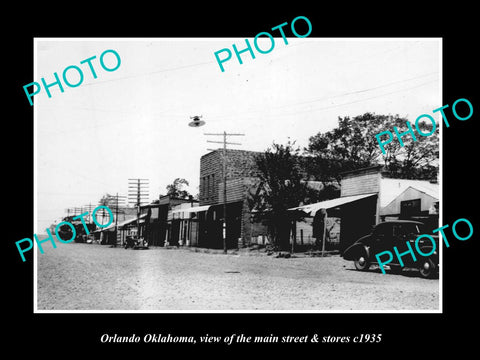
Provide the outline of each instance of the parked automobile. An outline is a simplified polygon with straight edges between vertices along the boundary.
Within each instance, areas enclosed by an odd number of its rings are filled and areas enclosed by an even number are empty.
[[[138,238],[134,236],[127,236],[126,239],[124,246],[125,249],[131,248],[134,249],[148,249],[148,242],[143,238]]]
[[[346,260],[353,260],[356,270],[365,271],[369,269],[371,264],[378,264],[375,254],[385,251],[390,251],[393,255],[393,259],[388,265],[393,273],[400,273],[406,267],[419,269],[421,276],[425,278],[431,278],[438,275],[438,236],[430,235],[435,239],[436,245],[436,250],[432,255],[425,257],[418,254],[415,250],[415,241],[418,236],[425,233],[423,223],[417,221],[403,220],[397,220],[380,223],[374,226],[371,233],[360,238],[343,252],[342,257]],[[409,253],[401,257],[405,267],[401,266],[397,257],[394,252],[393,247],[396,246],[400,254],[408,250],[406,243],[408,241],[415,253],[416,262]],[[429,239],[419,239],[418,247],[423,253],[427,254],[431,252],[433,245]]]

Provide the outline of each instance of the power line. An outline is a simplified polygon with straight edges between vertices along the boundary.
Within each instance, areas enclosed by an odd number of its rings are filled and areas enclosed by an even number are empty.
[[[58,196],[71,195],[69,196],[86,195],[98,195],[98,192],[85,193],[75,192],[61,192],[43,191],[38,191],[37,194]]]
[[[128,178],[128,202],[131,203],[133,202],[137,210],[137,239],[141,239],[140,228],[140,211],[141,205],[146,202],[145,198],[149,199],[148,198],[148,193],[149,181],[148,179],[134,178]]]
[[[98,183],[103,185],[110,186],[110,184],[105,183],[96,179],[92,178],[86,176],[81,173],[75,171],[65,167],[62,167],[54,165],[50,165],[50,167],[53,167],[67,172],[75,174],[77,176],[84,178],[84,179],[89,181]]]
[[[348,105],[358,103],[377,98],[381,97],[386,96],[400,92],[409,90],[429,84],[438,81],[438,79],[434,79],[414,86],[393,91],[361,99],[339,104],[332,105],[324,107],[313,109],[304,110],[289,112],[284,112],[279,114],[275,114],[267,113],[262,116],[277,117],[288,116],[307,113],[310,113],[329,109]],[[253,110],[255,111],[246,112],[242,113],[242,112],[235,113],[235,116],[242,115],[250,113],[256,113],[265,111],[263,110]],[[226,117],[230,115],[224,114],[226,115],[211,116],[211,118],[222,117]],[[285,106],[281,106],[277,107],[272,107],[269,109],[275,109],[280,108]]]
[[[370,97],[349,102],[329,106],[320,108],[301,111],[297,111],[288,113],[276,114],[268,114],[269,116],[273,116],[277,117],[282,116],[296,115],[297,114],[315,112],[319,111],[343,106],[361,102],[381,97],[393,94],[400,92],[409,90],[426,85],[430,83],[436,82],[439,80],[437,79],[429,81],[411,87],[397,90],[375,96]]]
[[[438,72],[434,72],[426,74],[407,79],[400,80],[388,83],[373,87],[365,89],[342,93],[337,95],[313,99],[292,104],[281,105],[274,108],[282,108],[286,107],[300,105],[320,101],[351,95],[356,94],[362,93],[375,90],[386,87],[396,84],[414,80],[430,76],[434,74],[438,74]]]
[[[127,76],[120,78],[113,79],[95,82],[84,84],[84,86],[88,86],[97,84],[101,84],[115,81],[126,80],[139,77],[146,76],[154,74],[162,73],[184,69],[197,66],[209,64],[214,63],[213,61],[207,61],[209,62],[204,62],[191,64],[187,65],[164,69],[157,70],[146,73]]]
[[[127,80],[136,78],[156,74],[163,73],[185,69],[198,66],[209,64],[213,64],[215,61],[210,61],[206,62],[203,62],[174,67],[172,68],[161,69],[148,72],[147,73],[137,74],[116,78],[107,80],[99,81],[94,80],[91,82],[82,84],[82,87],[95,85],[102,84],[119,81],[123,80]],[[51,94],[53,92],[60,91],[56,87],[55,88],[50,89]]]
[[[227,144],[236,145],[242,145],[238,143],[227,142],[227,136],[243,136],[246,134],[240,133],[226,133],[225,131],[222,133],[204,133],[204,135],[211,136],[223,136],[223,141],[217,141],[207,140],[207,142],[212,143],[219,143],[223,144],[223,154],[222,158],[223,170],[222,172],[223,176],[223,249],[224,253],[227,253],[226,236],[226,214],[227,192],[227,185],[226,181],[227,175],[226,170],[227,172]]]
[[[109,197],[110,201],[113,201],[113,204],[109,204],[109,205],[115,212],[115,240],[113,245],[116,246],[121,243],[121,235],[119,240],[119,236],[120,234],[118,231],[118,217],[119,213],[121,213],[125,214],[125,206],[124,202],[126,198],[126,196],[119,195],[117,192],[116,195],[112,196]],[[123,208],[123,210],[121,210],[121,205]]]
[[[294,106],[323,101],[337,98],[366,92],[376,90],[381,88],[390,86],[396,84],[414,80],[430,76],[439,72],[433,72],[431,73],[425,74],[410,78],[406,79],[399,80],[392,82],[369,88],[357,90],[336,95],[318,98],[314,98],[309,100],[288,104],[270,107],[268,109],[279,109],[287,107],[294,107]],[[330,107],[335,107],[340,106],[371,99],[378,97],[383,96],[389,95],[393,93],[412,89],[433,82],[438,81],[438,78],[406,89],[402,89],[373,97],[367,98],[365,99],[332,106]],[[263,108],[262,110],[254,110],[243,112],[236,112],[235,115],[241,115],[259,113],[264,112]],[[228,117],[228,114],[222,114],[218,115],[211,115],[210,118],[221,118]],[[283,113],[279,115],[270,115],[273,116],[279,116],[290,115],[294,113]],[[295,114],[299,113],[310,112],[310,110],[306,111],[295,112]]]

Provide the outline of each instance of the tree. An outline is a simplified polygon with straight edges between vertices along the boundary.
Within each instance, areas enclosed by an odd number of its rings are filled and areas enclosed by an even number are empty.
[[[300,155],[300,148],[293,148],[294,144],[289,141],[286,145],[274,144],[264,152],[255,157],[255,162],[258,169],[258,177],[256,186],[252,188],[256,190],[249,194],[248,201],[250,209],[254,211],[267,225],[270,237],[273,241],[274,246],[281,250],[287,250],[289,246],[289,237],[291,220],[293,220],[292,215],[287,209],[298,206],[301,203],[308,197],[312,198],[312,190],[308,189],[307,182],[303,180],[304,174],[301,168]]]
[[[99,205],[101,206],[105,206],[110,207],[113,203],[115,199],[115,196],[107,193],[106,194],[102,196],[102,197],[99,201]]]
[[[61,222],[68,222],[74,226],[76,235],[74,239],[75,242],[84,242],[84,235],[87,235],[85,228],[85,226],[88,230],[91,234],[96,228],[96,224],[88,222],[84,225],[80,219],[74,219],[75,215],[70,215],[62,218]],[[59,234],[62,239],[71,239],[73,234],[72,228],[68,225],[64,224],[59,227],[58,230]],[[51,233],[55,235],[55,230],[58,225],[57,223],[51,225],[50,228]]]
[[[332,130],[324,133],[319,133],[309,139],[309,146],[305,149],[307,158],[306,165],[307,171],[315,176],[318,180],[325,181],[335,180],[340,182],[342,172],[380,164],[384,165],[384,169],[389,176],[393,177],[415,179],[435,179],[438,171],[439,141],[437,131],[429,136],[422,136],[416,133],[416,141],[413,140],[410,134],[402,136],[403,148],[394,135],[393,141],[385,146],[386,154],[382,154],[375,135],[386,130],[393,131],[394,126],[398,128],[399,133],[409,130],[406,124],[408,120],[397,116],[377,115],[370,113],[366,113],[352,118],[346,117],[338,119],[338,126]],[[419,122],[418,126],[423,133],[429,133],[434,125],[428,122]]]
[[[185,199],[189,198],[190,195],[188,191],[183,189],[184,186],[189,186],[189,185],[188,181],[182,178],[176,178],[173,182],[173,183],[166,186],[168,196]]]
[[[105,206],[109,208],[110,209],[114,208],[116,205],[116,199],[114,195],[111,195],[107,193],[99,200],[99,206]],[[102,224],[104,224],[110,220],[105,221],[105,218],[109,219],[109,215],[107,215],[107,211],[103,208],[102,208],[100,213],[100,211],[96,213],[96,220]],[[101,220],[98,220],[98,219],[99,214],[101,216]]]

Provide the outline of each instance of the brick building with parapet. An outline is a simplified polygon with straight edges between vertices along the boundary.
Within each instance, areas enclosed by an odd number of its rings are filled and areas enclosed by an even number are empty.
[[[256,183],[257,171],[254,156],[262,153],[251,151],[226,149],[226,231],[227,247],[230,248],[250,244],[252,237],[266,236],[266,227],[259,223],[252,223],[247,198],[248,190]],[[223,149],[218,149],[202,156],[200,162],[200,168],[199,205],[203,207],[208,206],[205,216],[205,220],[207,224],[203,238],[199,238],[198,246],[204,247],[221,248],[223,244],[223,235],[222,231],[223,217],[224,188],[223,173]]]
[[[438,218],[440,190],[438,183],[424,180],[393,179],[385,176],[382,172],[382,166],[373,166],[342,174],[340,197],[294,208],[305,212],[305,219],[295,225],[290,240],[298,245],[310,246],[314,244],[312,222],[320,209],[328,210],[328,220],[335,220],[336,224],[332,229],[337,232],[335,241],[331,245],[341,251],[361,236],[367,234],[374,224],[391,219],[412,219],[419,220],[427,224],[429,228],[438,224]],[[174,217],[182,219],[190,231],[185,237],[185,245],[212,248],[223,248],[223,201],[224,197],[223,166],[223,148],[202,155],[200,162],[199,206],[174,210]],[[267,228],[259,222],[251,222],[251,212],[248,205],[248,192],[257,183],[258,173],[254,156],[262,153],[242,150],[226,150],[226,238],[227,248],[260,243],[258,239],[262,238],[262,244],[266,243]]]

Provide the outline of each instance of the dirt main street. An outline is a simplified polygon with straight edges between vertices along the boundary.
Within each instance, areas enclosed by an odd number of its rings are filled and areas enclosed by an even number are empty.
[[[263,255],[201,253],[186,249],[152,248],[148,250],[135,250],[88,244],[58,244],[56,249],[45,247],[45,254],[38,253],[37,298],[38,310],[309,310],[439,310],[439,280],[427,280],[420,278],[416,271],[406,271],[403,275],[383,274],[376,268],[366,272],[356,271],[352,262],[345,261],[340,256],[279,258]]]

